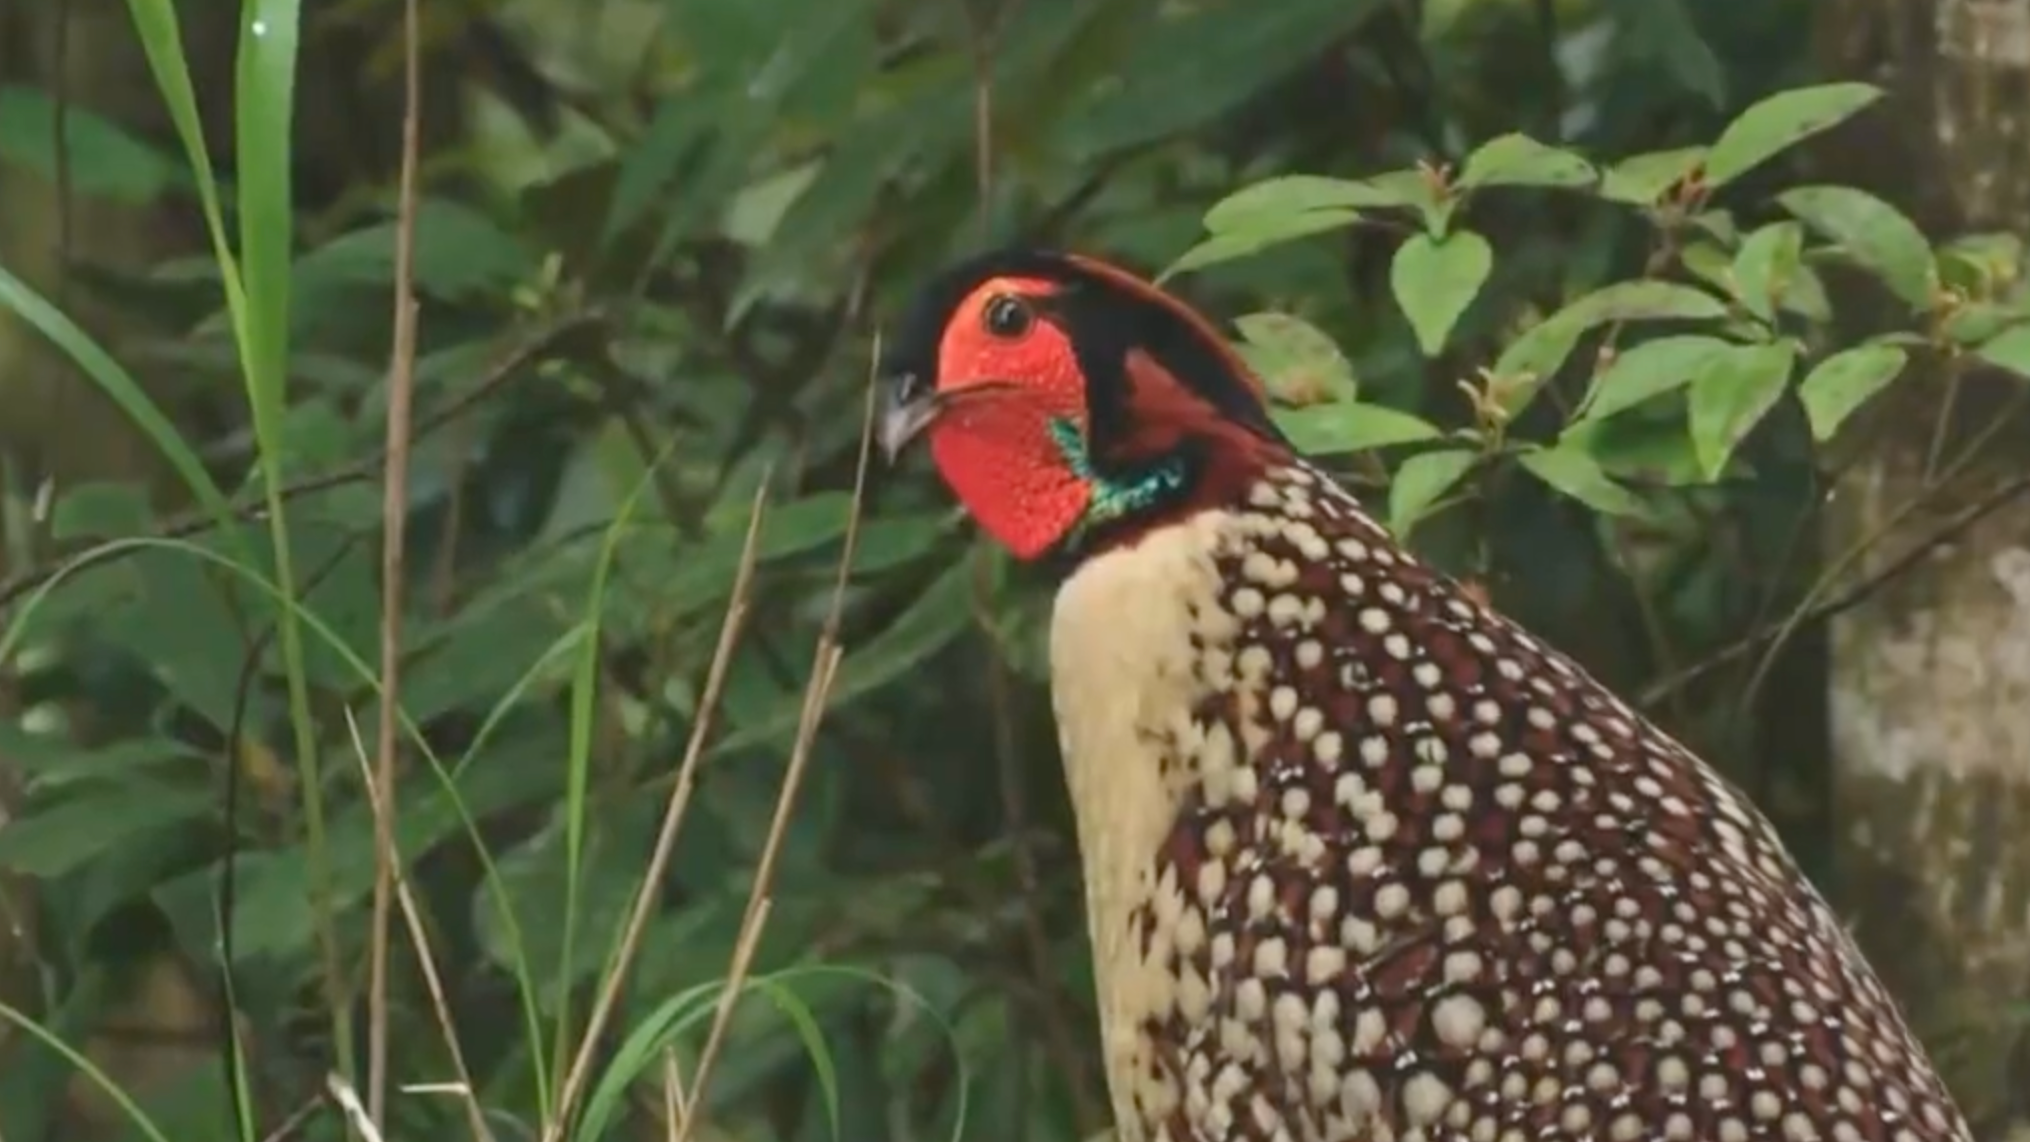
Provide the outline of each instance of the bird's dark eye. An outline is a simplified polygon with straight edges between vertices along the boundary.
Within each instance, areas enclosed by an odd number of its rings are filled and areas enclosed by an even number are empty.
[[[1034,321],[1033,311],[1027,300],[1012,294],[998,294],[989,298],[983,310],[983,324],[988,333],[996,338],[1013,340],[1028,332]]]

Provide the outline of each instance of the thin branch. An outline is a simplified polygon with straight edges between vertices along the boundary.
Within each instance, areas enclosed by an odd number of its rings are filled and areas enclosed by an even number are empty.
[[[1812,607],[1804,608],[1786,620],[1769,626],[1650,685],[1640,694],[1639,705],[1649,708],[1714,670],[1736,662],[1769,644],[1781,641],[1805,626],[1833,618],[1862,604],[1944,546],[1955,541],[1984,519],[2030,493],[2030,475],[2022,475],[2000,484],[1950,517],[1948,521],[1895,559],[1840,594]]]
[[[406,532],[418,314],[413,282],[421,106],[419,0],[405,0],[403,7],[405,101],[395,243],[393,341],[386,426],[383,501],[380,685],[374,771],[366,776],[370,795],[375,801],[376,854],[369,956],[368,1114],[377,1125],[385,1123],[388,1037],[388,952],[390,920],[397,877],[394,820],[400,810],[395,787]],[[427,953],[417,948],[429,974]]]

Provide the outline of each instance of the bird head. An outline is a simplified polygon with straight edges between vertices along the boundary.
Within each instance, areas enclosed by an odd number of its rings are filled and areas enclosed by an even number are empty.
[[[1179,299],[1130,272],[1077,254],[1015,249],[978,256],[941,273],[917,294],[883,356],[879,441],[892,462],[917,441],[924,441],[943,480],[984,530],[1019,559],[1092,552],[1132,540],[1152,527],[1241,493],[1255,473],[1291,453],[1267,414],[1259,380],[1213,324]]]

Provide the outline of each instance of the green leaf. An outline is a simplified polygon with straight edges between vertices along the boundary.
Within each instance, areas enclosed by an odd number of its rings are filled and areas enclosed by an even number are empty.
[[[1976,296],[1985,296],[2001,285],[2016,280],[2022,274],[2024,258],[2024,240],[2007,232],[1988,232],[1957,236],[1940,244],[1937,250],[1941,274],[1948,283]]]
[[[1599,176],[1590,163],[1570,151],[1547,145],[1519,133],[1509,133],[1489,140],[1469,155],[1454,185],[1462,189],[1499,185],[1575,188],[1592,185]]]
[[[1300,452],[1314,454],[1343,454],[1433,439],[1442,434],[1437,427],[1415,415],[1384,406],[1349,401],[1275,413],[1273,418]]]
[[[1816,268],[1808,262],[1801,262],[1781,301],[1781,309],[1815,324],[1828,324],[1834,319],[1831,302],[1823,281]]]
[[[64,110],[66,174],[71,192],[137,205],[150,204],[177,183],[188,184],[187,176],[169,156],[136,137],[121,126],[74,104]],[[33,88],[11,85],[0,87],[0,161],[17,164],[54,184],[58,172],[55,103],[49,94]]]
[[[1580,407],[1580,420],[1595,420],[1610,416],[1689,384],[1715,353],[1729,348],[1732,343],[1706,334],[1683,334],[1653,338],[1620,351],[1606,368],[1598,373]]]
[[[1778,222],[1758,228],[1742,243],[1732,263],[1731,274],[1735,295],[1747,309],[1765,322],[1773,321],[1780,304],[1797,272],[1801,261],[1803,241],[1803,228],[1794,222]]]
[[[1975,355],[1985,361],[2023,377],[2030,378],[2030,325],[2018,324],[2005,329],[1975,349]]]
[[[1389,503],[1390,530],[1399,538],[1404,538],[1429,509],[1464,477],[1480,459],[1479,453],[1469,447],[1425,452],[1408,458],[1397,467],[1390,482]]]
[[[1726,306],[1708,292],[1682,284],[1653,280],[1640,280],[1614,283],[1578,298],[1510,343],[1498,358],[1493,370],[1496,375],[1515,382],[1506,405],[1510,413],[1519,412],[1534,396],[1542,381],[1557,371],[1585,333],[1604,324],[1622,321],[1657,320],[1713,320],[1726,316]]]
[[[1102,154],[1185,133],[1217,118],[1316,57],[1321,44],[1338,42],[1386,7],[1374,0],[1288,0],[1278,4],[1169,6],[1151,10],[1154,18],[1143,20],[1126,53],[1110,71],[1111,82],[1090,84],[1087,104],[1058,127],[1076,162],[1097,160]]]
[[[1787,341],[1764,344],[1731,346],[1711,357],[1694,380],[1690,391],[1689,414],[1691,438],[1702,469],[1708,479],[1718,479],[1738,445],[1765,416],[1781,396],[1790,376],[1796,353],[1795,343]]]
[[[1938,331],[1954,344],[1971,347],[1982,345],[2012,327],[2030,320],[2030,314],[2020,305],[1999,305],[1983,302],[1971,302],[1950,308]]]
[[[1534,449],[1520,453],[1517,462],[1549,487],[1600,512],[1617,515],[1632,515],[1641,513],[1643,505],[1635,495],[1613,480],[1593,458],[1578,446],[1562,443],[1549,449]]]
[[[1707,147],[1693,146],[1630,156],[1604,171],[1600,194],[1609,200],[1640,206],[1655,205],[1668,190],[1694,172],[1707,155]]]
[[[137,534],[146,530],[152,517],[145,489],[133,484],[95,481],[73,486],[58,499],[51,521],[51,538],[72,539],[82,537],[112,538]]]
[[[36,876],[51,877],[69,873],[140,834],[168,828],[209,813],[215,796],[209,791],[181,789],[130,779],[116,785],[103,785],[31,812],[0,829],[0,867]]]
[[[1864,403],[1877,394],[1901,373],[1909,360],[1906,351],[1893,345],[1867,344],[1841,351],[1821,360],[1800,382],[1799,397],[1805,409],[1814,439],[1822,443],[1831,439],[1844,421]]]
[[[1618,51],[1630,62],[1644,67],[1645,73],[1669,79],[1690,92],[1696,93],[1715,109],[1725,106],[1724,74],[1721,63],[1692,18],[1686,0],[1644,0],[1640,3],[1617,5],[1615,18],[1622,31]]]
[[[1206,231],[1216,234],[1259,224],[1261,216],[1413,205],[1402,194],[1361,181],[1302,174],[1272,177],[1236,190],[1207,209],[1203,220]]]
[[[449,300],[471,299],[484,294],[505,292],[540,270],[539,259],[515,237],[472,208],[441,200],[427,200],[418,204],[413,254],[416,288]],[[393,282],[398,231],[393,221],[363,227],[332,240],[298,260],[293,270],[309,305],[326,300],[320,291],[343,284],[387,287]]]
[[[1493,253],[1485,239],[1469,231],[1458,231],[1438,240],[1426,233],[1414,234],[1399,247],[1391,266],[1391,285],[1397,301],[1409,321],[1425,357],[1434,357],[1442,350],[1456,322],[1481,289],[1492,269]]]
[[[1936,271],[1930,247],[1921,231],[1902,213],[1874,195],[1851,187],[1823,185],[1791,189],[1778,196],[1778,203],[1810,227],[1838,244],[1853,261],[1879,278],[1895,294],[1917,311],[1930,308],[1936,283]]]
[[[1678,260],[1685,270],[1704,283],[1721,292],[1731,294],[1734,289],[1732,280],[1733,258],[1726,249],[1714,242],[1696,238],[1687,242],[1679,252]]]
[[[1156,280],[1160,283],[1178,274],[1245,257],[1279,244],[1352,225],[1360,221],[1360,214],[1351,210],[1322,210],[1299,213],[1251,215],[1244,223],[1200,241],[1162,271]]]
[[[1262,312],[1238,317],[1234,323],[1245,340],[1236,348],[1261,377],[1272,398],[1289,405],[1302,406],[1333,400],[1350,400],[1356,395],[1356,383],[1349,361],[1331,337],[1293,314]]]
[[[1882,96],[1882,90],[1868,83],[1843,82],[1779,92],[1751,105],[1732,121],[1714,144],[1705,166],[1705,182],[1717,189],[1806,138],[1839,124]]]

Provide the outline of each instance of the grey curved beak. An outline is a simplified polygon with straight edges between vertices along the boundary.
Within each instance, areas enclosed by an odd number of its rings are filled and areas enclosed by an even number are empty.
[[[885,379],[877,411],[876,439],[888,463],[894,465],[905,450],[936,418],[941,408],[936,391],[920,387],[913,376],[903,375]]]

